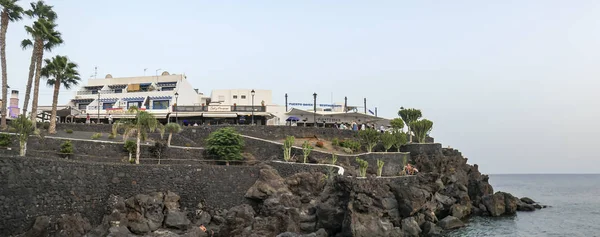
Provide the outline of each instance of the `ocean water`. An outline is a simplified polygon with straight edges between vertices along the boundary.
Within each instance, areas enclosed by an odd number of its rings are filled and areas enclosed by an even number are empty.
[[[518,197],[529,197],[538,202],[553,207],[532,212],[518,212],[517,216],[496,218],[486,217],[476,217],[469,220],[467,227],[447,233],[446,237],[475,237],[498,236],[530,237],[543,236],[570,237],[589,237],[600,236],[600,175],[592,174],[563,174],[541,175],[490,175],[490,182],[496,191],[503,191],[511,193]]]

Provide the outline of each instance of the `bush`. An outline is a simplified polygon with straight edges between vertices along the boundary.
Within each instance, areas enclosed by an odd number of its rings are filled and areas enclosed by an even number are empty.
[[[71,155],[73,154],[73,146],[71,141],[69,140],[65,140],[60,146],[60,154],[63,158],[67,158]]]
[[[361,141],[365,146],[367,150],[367,152],[372,152],[373,147],[376,146],[380,139],[380,133],[375,130],[369,129],[367,130],[362,130],[358,132],[358,135]]]
[[[73,132],[73,130],[71,129],[66,129],[65,132],[69,134],[72,134]]]
[[[186,143],[185,146],[187,147],[191,147],[191,144],[190,143]]]
[[[423,120],[414,121],[410,123],[410,126],[412,130],[417,138],[419,143],[425,143],[427,135],[431,132],[433,124],[433,122],[432,121],[425,119],[421,119]]]
[[[50,123],[48,122],[44,122],[42,127],[44,128],[42,129],[47,129],[45,130],[49,129]]]
[[[392,133],[388,132],[384,132],[384,133],[380,135],[381,141],[385,150],[385,152],[389,152],[388,151],[396,142],[396,138]]]
[[[354,152],[360,151],[361,146],[360,142],[356,141],[357,140],[353,140],[347,139],[349,140],[344,140],[340,142],[340,146],[346,148],[350,149]]]
[[[127,140],[124,145],[124,149],[129,155],[129,162],[132,163],[136,161],[133,159],[132,158],[132,154],[136,153],[137,148],[137,144],[135,141],[131,140]]]
[[[315,144],[316,147],[323,148],[324,147],[324,143],[321,141],[317,141]]]
[[[102,137],[102,133],[95,133],[95,134],[91,136],[92,141],[93,140],[96,140]]]
[[[356,161],[359,165],[359,173],[360,177],[366,177],[366,172],[369,164],[368,163],[368,162],[362,159],[358,158],[356,158]]]
[[[111,133],[112,134],[109,134],[108,138],[111,139],[115,139],[116,136],[115,135]]]
[[[16,133],[17,131],[18,130],[13,127],[9,127],[8,132],[11,133]]]
[[[0,147],[10,147],[12,143],[12,136],[8,134],[0,134]]]
[[[333,138],[332,141],[332,146],[340,146],[340,140],[337,138]]]
[[[218,159],[226,161],[227,165],[230,161],[243,159],[241,152],[244,145],[244,141],[239,133],[232,128],[227,127],[219,129],[211,133],[206,140],[207,145],[206,150],[208,154]]]

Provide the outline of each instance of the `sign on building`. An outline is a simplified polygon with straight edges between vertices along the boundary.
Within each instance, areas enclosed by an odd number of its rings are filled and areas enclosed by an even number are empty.
[[[211,112],[227,112],[231,111],[231,106],[208,106],[208,111]]]

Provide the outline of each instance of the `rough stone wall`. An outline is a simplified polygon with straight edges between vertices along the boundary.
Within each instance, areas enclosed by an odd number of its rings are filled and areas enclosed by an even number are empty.
[[[425,154],[429,155],[436,154],[441,154],[442,152],[442,145],[439,143],[430,143],[422,144],[414,143],[412,144],[407,144],[401,147],[401,151],[403,152],[407,152],[411,154],[411,156],[414,156],[418,154]]]
[[[332,172],[337,175],[338,168],[327,166],[311,165],[307,165],[296,163],[290,163],[272,162],[268,164],[276,169],[281,177],[285,178],[301,172],[305,172],[314,173],[320,172],[326,174],[330,174],[328,173]]]
[[[0,218],[0,237],[22,232],[31,227],[36,216],[45,215],[51,216],[79,212],[96,224],[106,212],[106,201],[111,194],[127,197],[142,193],[171,190],[181,195],[181,207],[193,209],[201,200],[208,209],[226,209],[245,203],[251,203],[243,195],[252,186],[258,177],[259,166],[229,166],[147,165],[110,164],[25,157],[1,157],[0,163],[0,212],[4,218]]]

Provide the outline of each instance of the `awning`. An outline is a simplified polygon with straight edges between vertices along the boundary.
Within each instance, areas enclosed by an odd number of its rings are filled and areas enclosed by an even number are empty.
[[[299,121],[301,120],[297,117],[295,117],[291,116],[293,117],[289,117],[285,120],[288,121]]]
[[[144,101],[145,98],[143,97],[127,97],[129,98],[124,98],[121,100],[125,101],[129,101],[127,102],[131,101],[133,102],[140,101],[140,102]]]
[[[154,100],[171,100],[172,97],[170,96],[150,96],[149,99]]]
[[[177,83],[178,82],[160,82],[156,84],[158,85],[156,86],[163,87],[172,87],[170,86],[175,87]]]
[[[77,103],[90,103],[95,100],[93,99],[89,99],[85,98],[87,99],[73,99],[72,102]]]
[[[102,98],[98,101],[105,103],[114,103],[119,99],[117,98]]]
[[[153,83],[140,83],[139,85],[143,87],[145,86],[149,86]]]
[[[203,115],[202,116],[206,118],[236,118],[237,116],[237,114],[233,113],[221,113],[217,114],[207,113],[203,113]]]
[[[100,89],[104,87],[105,86],[84,86],[84,88],[89,89]]]
[[[128,84],[120,84],[116,85],[108,85],[109,88],[114,89],[123,89],[128,86],[126,85]]]

